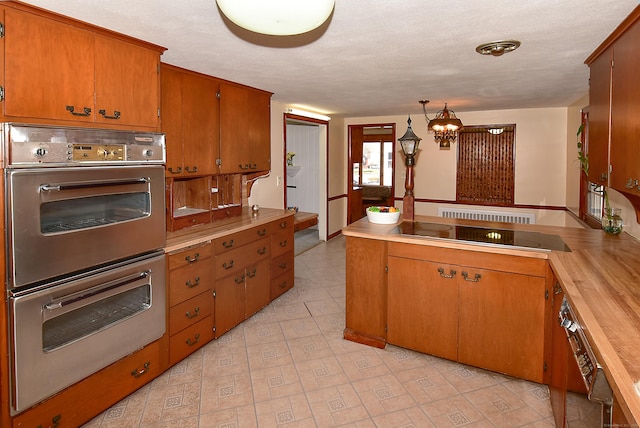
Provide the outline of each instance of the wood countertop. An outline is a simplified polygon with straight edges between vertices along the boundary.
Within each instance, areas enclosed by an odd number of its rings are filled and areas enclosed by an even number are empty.
[[[425,216],[416,216],[415,221],[442,224],[528,231],[560,236],[572,251],[568,252],[536,249],[511,248],[503,245],[476,243],[455,240],[398,234],[398,224],[388,225],[373,224],[364,218],[344,228],[341,232],[346,236],[458,249],[547,259],[550,264],[578,318],[611,385],[631,426],[640,423],[640,241],[623,232],[620,236],[609,236],[601,230],[535,225],[513,224],[464,220]]]
[[[294,211],[280,209],[260,208],[258,215],[253,215],[250,207],[244,207],[241,215],[212,223],[194,226],[174,232],[168,232],[166,238],[165,253],[169,253],[195,245],[201,244],[226,235],[248,229],[282,219],[290,217],[293,222]]]

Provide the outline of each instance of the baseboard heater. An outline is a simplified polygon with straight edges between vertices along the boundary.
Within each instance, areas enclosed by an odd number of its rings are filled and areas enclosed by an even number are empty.
[[[452,208],[444,207],[438,207],[438,217],[488,221],[515,223],[524,224],[535,224],[535,214],[531,213],[502,212],[496,211],[473,209]]]

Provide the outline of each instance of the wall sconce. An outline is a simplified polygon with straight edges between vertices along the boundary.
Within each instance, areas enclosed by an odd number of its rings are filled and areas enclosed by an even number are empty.
[[[439,111],[433,119],[429,119],[426,110],[426,105],[430,100],[422,100],[418,102],[422,104],[424,115],[428,125],[428,130],[434,132],[434,141],[438,143],[441,149],[449,149],[451,143],[456,141],[458,131],[464,127],[461,120],[457,118],[454,111],[448,109],[446,102],[443,110]]]
[[[414,197],[413,190],[414,186],[413,173],[413,167],[415,164],[415,156],[417,153],[421,138],[416,136],[411,127],[411,120],[409,115],[407,123],[408,127],[404,135],[398,139],[401,145],[402,151],[405,157],[405,162],[407,169],[405,179],[405,194],[403,198],[403,220],[414,221]]]
[[[334,10],[335,0],[315,0],[311,1],[287,0],[217,0],[218,6],[227,18],[237,25],[250,31],[267,35],[286,36],[302,34],[316,29],[326,21]]]

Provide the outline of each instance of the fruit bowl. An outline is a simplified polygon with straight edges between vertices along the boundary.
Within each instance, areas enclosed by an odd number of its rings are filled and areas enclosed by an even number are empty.
[[[369,222],[379,224],[394,224],[398,222],[400,216],[400,212],[396,207],[377,206],[367,207],[366,212]]]

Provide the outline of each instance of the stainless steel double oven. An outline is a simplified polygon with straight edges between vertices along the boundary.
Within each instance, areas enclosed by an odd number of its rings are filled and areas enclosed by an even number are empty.
[[[12,402],[12,412],[16,414],[140,348],[162,336],[165,330],[165,257],[163,251],[165,239],[164,161],[165,157],[164,136],[158,133],[53,127],[2,123],[1,133],[5,172],[7,267],[6,288],[9,320]]]

